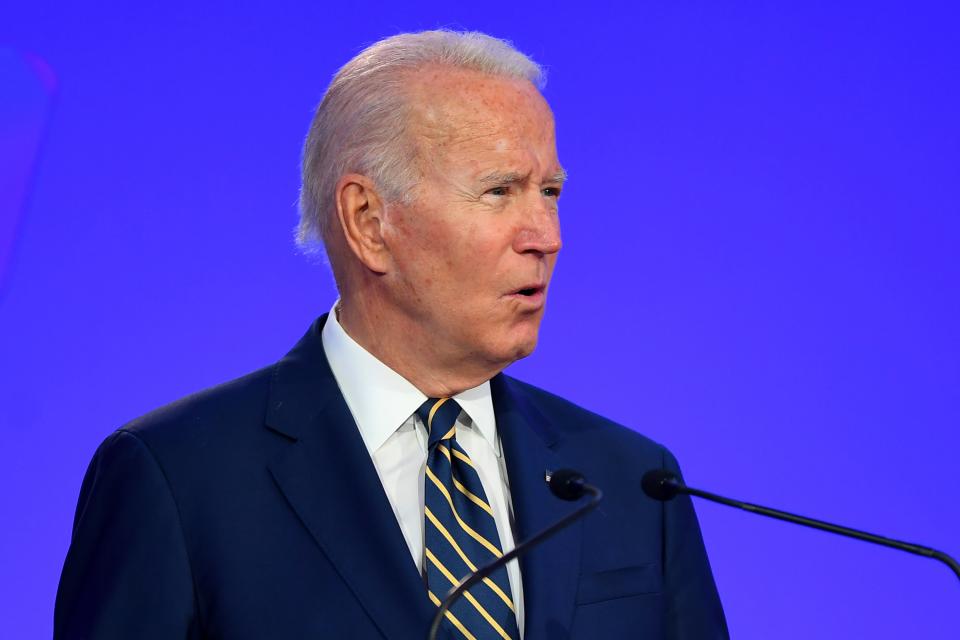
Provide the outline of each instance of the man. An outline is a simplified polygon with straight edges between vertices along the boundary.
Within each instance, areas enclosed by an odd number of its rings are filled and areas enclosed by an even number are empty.
[[[577,469],[606,491],[603,507],[475,588],[449,611],[442,632],[448,638],[726,638],[725,623],[690,501],[656,503],[638,491],[645,470],[677,465],[666,449],[618,425],[499,372],[534,349],[560,241],[557,203],[565,176],[556,154],[552,113],[538,90],[540,71],[530,60],[502,41],[476,33],[426,32],[387,38],[358,55],[337,74],[318,109],[305,146],[300,238],[305,244],[322,237],[341,299],[278,364],[158,410],[120,429],[101,445],[85,478],[57,600],[54,634],[60,638],[424,638],[439,601],[457,580],[569,512],[572,506],[550,495],[544,475],[563,466]]]

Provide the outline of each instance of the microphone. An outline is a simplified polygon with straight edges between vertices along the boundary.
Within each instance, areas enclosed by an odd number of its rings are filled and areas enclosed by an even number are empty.
[[[576,471],[567,468],[547,473],[546,480],[551,492],[558,498],[568,501],[578,500],[585,495],[590,495],[591,499],[560,520],[517,545],[509,552],[481,567],[460,581],[447,595],[438,608],[427,636],[428,640],[435,640],[442,621],[448,610],[465,592],[504,565],[531,550],[545,540],[582,517],[595,508],[603,498],[602,490],[587,483],[583,475]]]
[[[679,494],[686,494],[772,518],[789,522],[903,551],[943,562],[960,578],[960,563],[946,553],[927,547],[877,535],[862,531],[766,507],[731,499],[685,485],[675,473],[662,469],[648,471],[643,477],[641,483],[643,492],[648,496],[659,501],[669,501]]]

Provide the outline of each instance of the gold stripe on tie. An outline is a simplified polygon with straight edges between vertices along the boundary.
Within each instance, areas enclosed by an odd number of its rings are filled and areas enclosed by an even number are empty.
[[[436,412],[449,398],[441,398],[432,406],[429,413],[427,426],[428,432],[432,427],[432,421]]]
[[[481,499],[472,493],[458,480],[454,476],[453,483],[458,490],[475,504],[484,510],[492,517],[494,516],[491,507]]]
[[[427,518],[438,530],[447,541],[469,569],[474,572],[478,569],[470,560],[453,538],[449,532],[439,521],[429,508],[425,506],[425,514]],[[483,582],[515,613],[512,599],[494,582],[489,578],[484,578]]]
[[[512,640],[510,637],[497,622],[476,599],[469,591],[463,593],[464,598],[470,602],[478,612],[504,640]],[[454,588],[460,583],[429,549],[425,549],[427,557],[447,579]]]
[[[446,611],[446,616],[454,625],[468,640],[477,640],[450,611]],[[432,591],[428,590],[428,594],[431,600],[438,608],[441,604],[441,602]]]
[[[429,478],[446,499],[456,520],[462,529],[484,547],[493,555],[498,558],[502,556],[502,551],[473,529],[461,518],[456,509],[449,493],[444,485],[428,467],[426,467],[426,473]]]
[[[453,448],[452,454],[460,460],[464,462],[472,467],[474,466],[472,462],[469,457],[457,450]]]

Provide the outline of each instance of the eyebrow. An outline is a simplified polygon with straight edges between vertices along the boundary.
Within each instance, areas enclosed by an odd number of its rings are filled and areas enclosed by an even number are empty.
[[[495,171],[484,175],[478,180],[482,185],[497,184],[513,184],[523,182],[527,177],[519,172],[503,172]],[[544,182],[549,183],[563,183],[567,180],[568,174],[562,167],[558,172],[547,178]]]

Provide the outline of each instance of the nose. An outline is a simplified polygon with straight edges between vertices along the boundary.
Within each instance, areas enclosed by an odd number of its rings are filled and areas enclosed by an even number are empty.
[[[537,192],[531,200],[526,203],[514,239],[514,250],[518,253],[534,253],[542,256],[556,254],[560,249],[562,245],[556,199]]]

